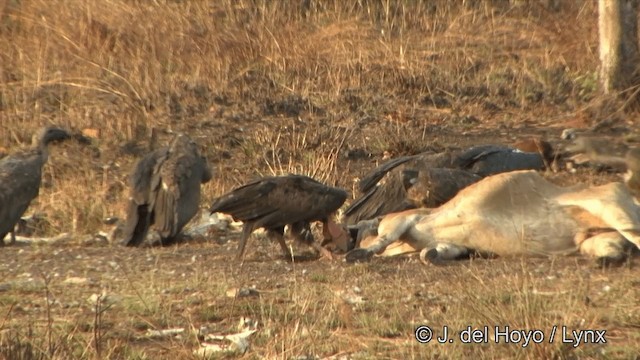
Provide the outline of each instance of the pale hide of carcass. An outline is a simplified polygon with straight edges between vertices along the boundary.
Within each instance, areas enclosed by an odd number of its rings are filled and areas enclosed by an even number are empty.
[[[640,207],[624,184],[615,182],[599,186],[586,186],[560,187],[548,181],[535,171],[516,171],[487,177],[463,190],[448,202],[435,209],[416,209],[390,214],[382,218],[378,226],[378,235],[364,239],[359,248],[348,253],[346,259],[350,262],[368,259],[375,254],[386,256],[423,250],[423,256],[432,261],[453,259],[471,250],[503,256],[517,255],[536,256],[564,255],[578,252],[605,261],[617,261],[626,258],[627,251],[633,244],[640,249]]]

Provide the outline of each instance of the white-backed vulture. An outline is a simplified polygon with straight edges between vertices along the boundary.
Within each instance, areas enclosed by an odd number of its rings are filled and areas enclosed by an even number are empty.
[[[138,246],[144,242],[151,227],[156,231],[163,245],[172,243],[183,228],[193,217],[198,212],[201,194],[201,185],[209,181],[213,176],[205,158],[199,154],[196,143],[185,134],[177,134],[169,146],[152,151],[138,161],[130,178],[130,193],[126,224],[124,225],[122,243],[127,246]]]
[[[11,243],[15,243],[14,227],[29,206],[32,200],[38,196],[42,177],[42,168],[48,157],[48,144],[54,141],[69,139],[71,135],[65,130],[55,127],[45,127],[33,136],[31,149],[13,154],[0,159],[0,246],[4,244],[4,239],[7,233],[11,233]]]

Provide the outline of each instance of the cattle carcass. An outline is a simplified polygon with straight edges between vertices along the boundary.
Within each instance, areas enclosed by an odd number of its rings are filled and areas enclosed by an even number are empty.
[[[534,171],[517,171],[488,177],[464,189],[448,202],[435,209],[416,209],[390,214],[382,218],[378,226],[378,235],[361,241],[360,247],[347,254],[347,262],[369,259],[375,254],[386,256],[412,251],[423,250],[422,255],[433,262],[455,258],[471,250],[503,256],[515,255],[538,256],[561,255],[579,252],[597,258],[604,263],[617,262],[626,259],[627,249],[631,246],[640,247],[640,208],[624,184],[615,182],[599,186],[586,186],[560,187],[548,181]]]

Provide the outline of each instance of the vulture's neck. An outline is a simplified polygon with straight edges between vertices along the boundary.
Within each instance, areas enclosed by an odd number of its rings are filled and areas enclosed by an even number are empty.
[[[48,159],[48,144],[43,141],[39,141],[37,145],[37,152],[39,153],[41,160],[42,164],[46,163]]]

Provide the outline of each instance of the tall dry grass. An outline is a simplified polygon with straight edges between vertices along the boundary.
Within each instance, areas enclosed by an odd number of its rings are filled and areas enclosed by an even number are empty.
[[[306,173],[346,187],[351,187],[353,163],[340,155],[349,149],[364,148],[369,153],[415,151],[427,146],[438,128],[453,131],[471,117],[489,127],[532,119],[552,124],[573,116],[592,101],[596,88],[596,6],[590,1],[563,2],[481,1],[283,1],[79,1],[7,0],[0,9],[0,145],[9,150],[26,142],[35,129],[50,122],[75,129],[97,128],[99,135],[90,149],[72,144],[53,154],[47,173],[53,183],[43,191],[34,209],[47,213],[54,231],[93,232],[106,215],[121,214],[127,174],[140,152],[128,151],[134,145],[144,145],[151,127],[189,132],[200,144],[217,171],[217,179],[205,188],[207,200],[255,175],[293,171]]]

